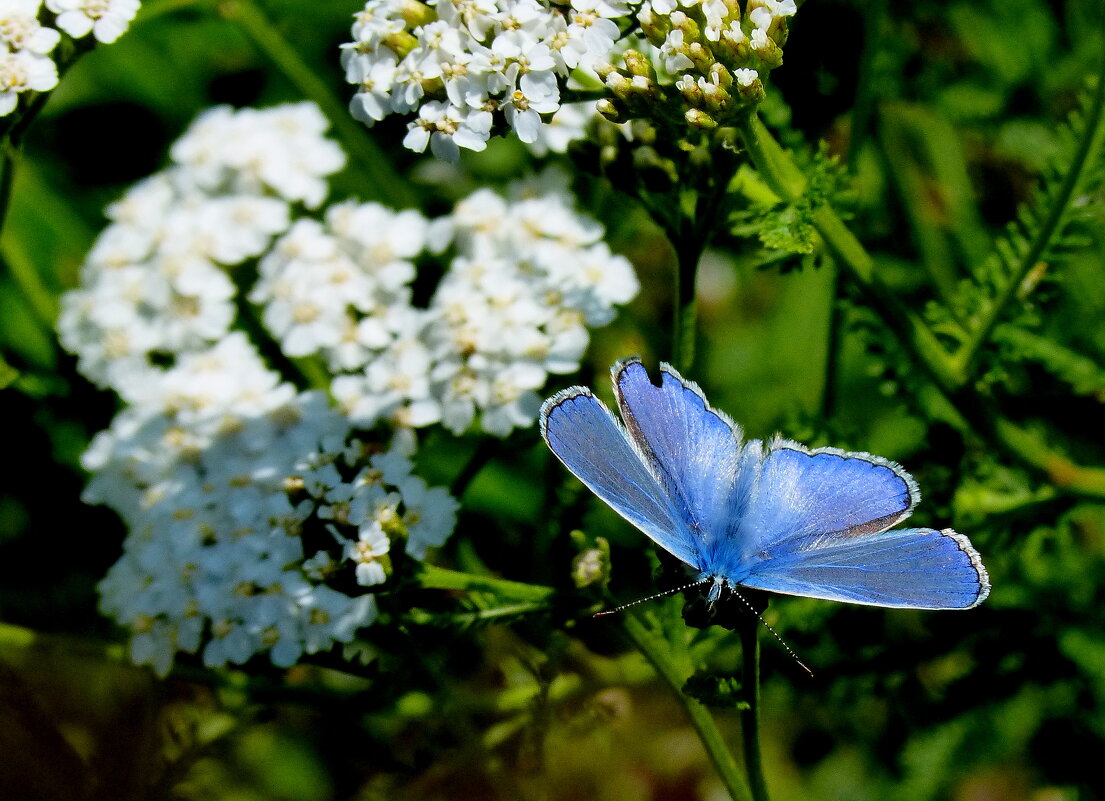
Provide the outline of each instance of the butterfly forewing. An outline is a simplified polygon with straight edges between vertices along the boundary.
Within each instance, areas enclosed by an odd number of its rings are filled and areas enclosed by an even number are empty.
[[[541,411],[541,432],[553,452],[575,476],[623,517],[676,557],[689,564],[694,564],[699,558],[696,545],[680,515],[674,510],[667,494],[629,441],[625,432],[607,408],[585,388],[575,387],[557,394],[545,402]]]
[[[620,409],[627,429],[680,512],[684,514],[689,527],[704,541],[716,530],[720,515],[724,514],[735,482],[740,449],[738,435],[729,421],[710,408],[698,388],[684,381],[672,368],[662,365],[660,387],[652,383],[644,366],[638,360],[632,359],[615,365],[613,376]]]

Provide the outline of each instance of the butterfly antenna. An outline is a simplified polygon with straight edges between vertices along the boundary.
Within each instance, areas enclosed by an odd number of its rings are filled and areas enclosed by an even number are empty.
[[[782,646],[800,667],[812,678],[814,675],[813,671],[805,664],[801,661],[795,652],[789,645],[749,602],[737,591],[731,590],[733,595],[741,600],[741,601],[758,619]]]
[[[615,614],[633,606],[673,595],[686,590],[701,586],[713,580],[707,578],[678,587],[629,602],[611,609],[595,613],[592,617],[600,617]]]

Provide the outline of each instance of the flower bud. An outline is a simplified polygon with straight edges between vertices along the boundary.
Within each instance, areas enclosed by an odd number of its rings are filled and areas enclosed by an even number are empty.
[[[572,562],[571,576],[575,585],[579,589],[596,584],[604,585],[608,582],[611,570],[609,542],[604,538],[598,536],[592,544],[588,543],[589,538],[580,530],[571,531],[571,538],[574,545],[580,549]]]
[[[391,51],[395,53],[397,58],[401,60],[408,54],[418,46],[418,40],[410,33],[406,31],[397,31],[384,37],[383,42]]]
[[[709,49],[700,42],[695,41],[689,43],[685,49],[686,54],[699,72],[705,74],[709,72],[710,67],[715,61],[713,54]]]
[[[605,76],[605,81],[606,85],[616,99],[626,100],[631,92],[631,82],[629,78],[617,71],[614,71]]]
[[[750,69],[738,69],[735,74],[738,94],[745,103],[756,105],[763,101],[766,96],[765,89],[757,71]]]
[[[623,57],[626,67],[631,74],[635,76],[642,76],[654,81],[656,77],[655,72],[650,62],[643,54],[636,50],[630,49],[625,52]]]
[[[413,29],[434,21],[438,19],[438,15],[434,9],[417,0],[407,0],[403,4],[401,11],[402,16],[408,28]]]
[[[703,130],[712,130],[718,126],[718,122],[705,112],[699,109],[692,108],[687,110],[684,115],[687,123],[693,127]]]
[[[649,43],[658,48],[663,45],[671,28],[669,16],[653,14],[650,8],[645,8],[639,13],[637,18],[642,32]]]
[[[670,16],[671,26],[683,32],[685,41],[695,41],[701,39],[701,31],[697,23],[685,13],[681,11],[673,11]]]
[[[724,64],[716,61],[710,68],[710,79],[724,89],[729,90],[733,83],[733,76]]]
[[[703,105],[705,101],[703,90],[699,85],[697,80],[691,75],[686,75],[676,81],[675,86],[680,92],[686,102],[692,107],[697,108]]]
[[[703,93],[704,99],[704,109],[714,115],[718,115],[732,106],[732,98],[730,93],[713,81],[700,77],[697,82]]]
[[[644,76],[635,76],[631,79],[629,90],[635,97],[650,100],[654,100],[658,99],[660,95],[655,82]]]
[[[611,63],[607,61],[596,61],[592,66],[592,68],[599,77],[605,79],[610,73],[615,72],[617,68]]]
[[[596,111],[603,117],[613,123],[619,123],[623,121],[621,112],[617,104],[612,99],[604,98],[596,102]]]
[[[782,51],[772,39],[768,37],[765,30],[757,28],[752,33],[750,41],[752,50],[764,68],[768,70],[773,69],[781,65],[783,61]]]
[[[596,584],[605,584],[609,577],[610,566],[608,553],[604,554],[599,548],[593,548],[583,551],[574,558],[572,564],[572,578],[576,587],[581,589]]]

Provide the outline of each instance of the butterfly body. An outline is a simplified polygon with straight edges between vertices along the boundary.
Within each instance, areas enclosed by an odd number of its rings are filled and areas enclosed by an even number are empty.
[[[785,439],[743,441],[740,426],[709,406],[700,390],[667,365],[661,365],[660,385],[653,384],[639,359],[616,363],[611,374],[624,427],[588,389],[574,386],[546,400],[541,413],[542,433],[553,452],[588,487],[657,544],[687,564],[710,586],[708,600],[717,600],[725,586],[745,586],[788,594],[881,606],[938,609],[968,608],[981,602],[989,592],[989,581],[978,554],[966,538],[950,529],[889,529],[910,514],[921,496],[915,482],[901,466],[873,455],[830,448],[811,449]]]

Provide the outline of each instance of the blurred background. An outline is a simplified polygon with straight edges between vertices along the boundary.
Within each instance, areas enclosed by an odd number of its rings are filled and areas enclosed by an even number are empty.
[[[317,801],[360,799],[714,799],[726,797],[679,707],[609,620],[573,620],[565,609],[496,626],[405,625],[379,631],[378,654],[363,670],[345,671],[326,658],[281,673],[266,663],[215,673],[183,660],[164,682],[126,663],[122,634],[97,612],[95,584],[120,554],[125,529],[111,511],[81,504],[80,453],[113,416],[117,400],[82,380],[52,331],[60,292],[75,285],[80,263],[104,221],[102,209],[129,185],[166,164],[168,147],[199,111],[213,104],[267,105],[303,97],[235,20],[235,5],[148,1],[124,39],[84,56],[64,78],[28,135],[0,245],[0,403],[5,459],[0,494],[0,797],[15,799],[175,799]],[[963,614],[879,610],[791,598],[774,601],[766,616],[817,675],[809,680],[777,644],[764,639],[764,744],[768,784],[774,799],[1084,801],[1105,797],[1096,756],[1105,750],[1105,505],[1060,486],[977,437],[941,421],[908,359],[831,263],[815,256],[766,259],[761,246],[719,231],[699,276],[701,348],[693,379],[754,438],[782,432],[801,441],[877,453],[906,465],[926,495],[912,520],[969,534],[990,570],[994,593],[982,607]],[[797,150],[811,153],[820,139],[840,161],[851,225],[899,296],[918,313],[982,259],[1066,145],[1062,132],[1105,53],[1099,0],[808,0],[797,16],[764,118]],[[1105,228],[1086,226],[1062,263],[1047,266],[1027,306],[1034,340],[999,341],[985,356],[978,386],[1006,415],[1087,465],[1105,465],[1099,426],[1105,400]],[[655,586],[643,537],[581,493],[555,498],[564,477],[533,428],[498,444],[464,495],[460,522],[439,563],[568,589],[574,526],[612,541],[614,593],[631,600]],[[609,364],[634,352],[651,363],[668,357],[673,251],[642,209],[599,179],[578,171],[579,205],[604,222],[611,247],[632,260],[644,289],[615,323],[597,333],[582,375],[557,377],[548,391],[583,382],[607,394]],[[538,166],[516,140],[499,140],[453,167],[402,149],[403,124],[391,117],[370,133],[428,213],[439,212],[480,185],[499,185]],[[356,3],[265,1],[263,8],[315,76],[343,105],[349,93],[337,61]],[[419,454],[418,469],[431,483],[447,483],[481,443],[432,432]],[[369,183],[355,161],[333,181],[333,196],[401,203],[390,188]],[[729,633],[711,629],[698,643],[711,671],[739,670],[739,645]],[[718,710],[724,732],[738,743],[735,712]]]

